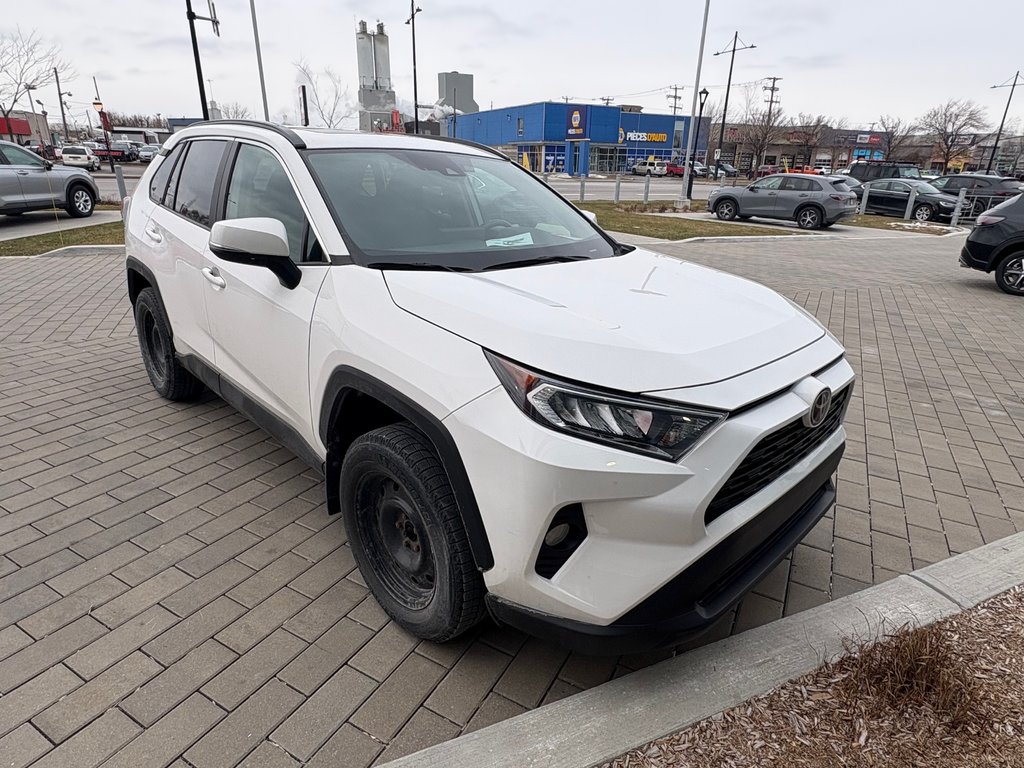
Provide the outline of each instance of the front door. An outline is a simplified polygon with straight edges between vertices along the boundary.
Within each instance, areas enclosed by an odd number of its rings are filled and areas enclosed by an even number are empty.
[[[310,446],[317,444],[310,408],[308,372],[309,333],[316,298],[327,273],[327,263],[282,162],[268,148],[240,142],[227,179],[224,220],[257,217],[280,219],[288,232],[290,256],[301,268],[302,276],[298,287],[288,290],[269,269],[221,260],[205,249],[206,302],[216,346],[216,366],[227,382],[243,390],[266,410],[300,434]]]
[[[0,150],[9,166],[13,168],[21,189],[21,197],[26,206],[38,208],[47,207],[54,204],[63,205],[64,190],[62,178],[50,171],[45,160],[36,154],[22,148],[6,144],[0,146]]]
[[[783,176],[771,176],[751,184],[742,195],[740,202],[740,213],[744,215],[754,215],[769,216],[774,215],[778,191],[784,178]]]

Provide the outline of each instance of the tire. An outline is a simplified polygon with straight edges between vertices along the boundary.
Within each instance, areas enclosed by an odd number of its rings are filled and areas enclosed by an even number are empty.
[[[94,210],[95,204],[95,197],[91,190],[83,184],[75,184],[70,187],[68,194],[66,211],[73,217],[78,218],[83,218],[91,216]]]
[[[483,578],[477,570],[449,479],[430,441],[412,425],[400,423],[376,429],[355,439],[344,457],[340,478],[342,514],[355,560],[374,597],[393,620],[415,636],[437,642],[448,641],[473,627],[485,614]]]
[[[188,371],[180,365],[175,356],[170,325],[160,299],[152,288],[145,288],[137,295],[135,306],[136,329],[141,353],[146,370],[154,389],[163,397],[173,402],[192,399],[202,392],[204,385]]]
[[[736,218],[740,220],[749,220],[751,217],[751,215],[740,215],[738,214]]]
[[[828,229],[832,227],[836,222],[826,222],[821,225],[820,229]]]
[[[935,212],[933,206],[926,204],[916,205],[913,211],[913,218],[917,221],[930,221],[934,218]]]
[[[725,199],[717,203],[715,207],[715,214],[720,220],[727,221],[734,220],[737,216],[737,207],[735,202],[730,199]]]
[[[1024,251],[1018,251],[1007,256],[1000,262],[995,271],[996,284],[1002,291],[1015,296],[1024,296]]]
[[[808,230],[812,230],[820,228],[823,222],[823,217],[820,210],[816,207],[812,206],[808,206],[797,211],[795,216],[795,220],[799,228]]]

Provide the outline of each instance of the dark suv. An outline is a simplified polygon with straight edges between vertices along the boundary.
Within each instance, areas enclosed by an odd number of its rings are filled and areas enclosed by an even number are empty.
[[[1014,178],[988,175],[977,173],[948,174],[930,182],[933,186],[946,193],[957,196],[962,188],[967,190],[967,200],[966,211],[975,216],[991,206],[1022,193],[1021,182]]]
[[[995,273],[996,282],[999,288],[1007,293],[1018,296],[1024,296],[1024,195],[1018,195],[981,214],[978,218],[963,247],[960,256],[961,266]]]
[[[851,164],[848,175],[863,183],[871,180],[892,178],[921,179],[920,170],[914,163],[889,161],[857,161]]]

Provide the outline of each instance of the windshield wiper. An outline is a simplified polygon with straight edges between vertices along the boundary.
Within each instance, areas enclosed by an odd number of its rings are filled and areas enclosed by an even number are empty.
[[[405,270],[434,271],[446,271],[458,273],[473,271],[469,268],[465,267],[456,267],[435,263],[409,262],[391,262],[380,261],[368,263],[366,266],[372,269]]]
[[[579,261],[589,259],[589,257],[583,256],[553,255],[555,256],[542,256],[536,257],[497,263],[483,268],[483,271],[530,266],[551,263],[559,263]]]

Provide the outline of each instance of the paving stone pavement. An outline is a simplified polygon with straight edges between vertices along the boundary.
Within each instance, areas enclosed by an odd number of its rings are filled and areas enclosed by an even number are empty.
[[[152,391],[137,354],[119,252],[0,261],[0,765],[77,766],[364,766],[376,764],[511,716],[651,663],[667,654],[605,659],[582,657],[489,624],[443,647],[415,640],[386,619],[357,572],[340,521],[326,515],[320,478],[255,426],[213,396],[191,404],[166,403]],[[661,250],[767,282],[819,316],[846,345],[859,382],[847,421],[850,441],[839,475],[840,504],[709,638],[752,627],[1024,529],[1024,336],[1024,302],[999,293],[990,277],[955,267],[960,238],[877,239],[660,245]]]

